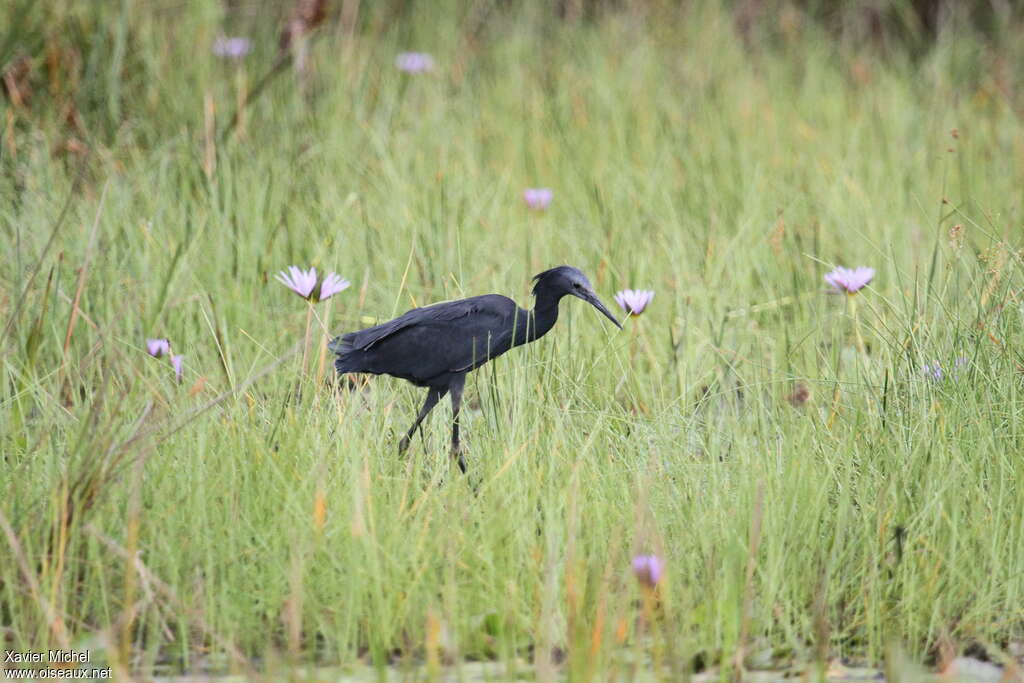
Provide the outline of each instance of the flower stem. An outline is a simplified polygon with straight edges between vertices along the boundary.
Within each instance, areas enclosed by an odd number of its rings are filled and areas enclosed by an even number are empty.
[[[307,374],[309,350],[310,350],[311,329],[313,314],[313,304],[308,302],[308,307],[305,330],[302,360],[301,376],[304,380]]]
[[[658,628],[658,616],[656,612],[657,605],[654,587],[649,588],[645,587],[644,592],[644,617],[647,624],[647,628],[650,639],[651,653],[651,665],[655,673],[657,680],[662,680],[662,654],[657,632]]]
[[[330,319],[331,307],[333,300],[329,299],[324,317],[320,321],[320,327],[324,330],[321,336],[320,347],[319,362],[316,377],[316,386],[321,386],[324,374],[327,354],[327,348],[330,338],[330,331],[328,325]]]
[[[859,321],[856,298],[856,294],[847,294],[847,301],[849,314],[852,320],[858,350],[862,355],[866,353],[866,348],[859,327]]]

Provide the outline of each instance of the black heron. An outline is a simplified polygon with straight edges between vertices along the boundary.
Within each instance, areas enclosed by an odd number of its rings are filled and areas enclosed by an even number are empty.
[[[415,432],[427,415],[446,394],[450,394],[453,413],[451,448],[463,473],[467,469],[461,453],[459,430],[459,415],[465,379],[468,373],[516,346],[534,341],[548,332],[557,321],[560,301],[565,295],[573,295],[590,303],[621,329],[621,324],[598,298],[586,276],[578,268],[562,265],[534,275],[535,308],[531,311],[523,310],[510,298],[495,294],[483,295],[414,309],[391,321],[366,329],[349,333],[333,340],[329,347],[337,355],[335,366],[339,374],[354,372],[391,375],[428,389],[427,397],[412,426],[399,443],[399,453],[404,452]]]

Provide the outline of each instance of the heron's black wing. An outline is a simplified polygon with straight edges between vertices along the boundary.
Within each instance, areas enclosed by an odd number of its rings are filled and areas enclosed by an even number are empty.
[[[411,310],[398,318],[378,326],[345,335],[342,343],[359,356],[361,371],[389,374],[422,383],[452,373],[467,371],[508,350],[516,323],[525,325],[525,320],[516,320],[522,313],[512,300],[500,295],[485,295]]]
[[[399,317],[380,325],[346,334],[342,338],[345,343],[358,350],[368,350],[377,342],[415,323],[422,315],[426,308],[417,308],[409,311]]]

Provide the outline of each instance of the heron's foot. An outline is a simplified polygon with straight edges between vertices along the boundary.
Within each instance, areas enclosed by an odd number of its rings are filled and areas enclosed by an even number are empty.
[[[464,475],[468,470],[464,454],[464,449],[459,441],[453,441],[451,445],[451,457],[456,460],[460,470]]]
[[[398,454],[401,455],[406,451],[410,443],[410,439],[408,435],[403,436],[399,443],[398,450]]]

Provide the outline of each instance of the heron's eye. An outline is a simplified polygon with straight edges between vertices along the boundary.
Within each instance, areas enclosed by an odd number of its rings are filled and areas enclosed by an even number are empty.
[[[581,287],[582,286],[578,283],[573,283],[573,287],[576,289],[580,289]]]

